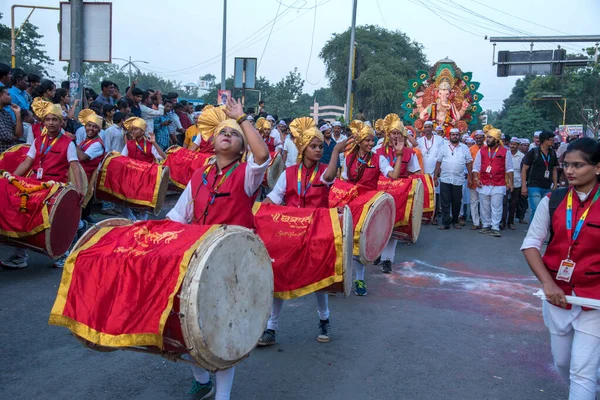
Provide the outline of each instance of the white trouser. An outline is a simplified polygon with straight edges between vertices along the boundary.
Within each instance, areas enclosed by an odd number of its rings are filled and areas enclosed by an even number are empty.
[[[551,334],[551,348],[554,361],[560,374],[566,382],[570,382],[569,400],[596,400],[597,388],[598,370],[600,366],[600,310],[584,311],[578,306],[573,306],[571,310],[566,310],[544,302],[543,309],[544,322]]]
[[[470,202],[471,216],[473,221],[473,225],[475,226],[479,226],[480,222],[479,201],[479,194],[476,189],[469,189],[470,195]]]
[[[218,371],[215,374],[216,394],[214,398],[216,400],[229,400],[234,379],[235,367]],[[203,384],[208,383],[210,376],[207,370],[197,366],[190,366],[194,375],[195,380]]]
[[[490,228],[494,230],[499,230],[499,226],[502,216],[504,194],[498,193],[490,195],[486,195],[479,193],[481,221],[484,228]]]
[[[381,261],[389,260],[392,264],[394,263],[397,240],[390,238],[381,255]]]
[[[267,324],[267,328],[275,331],[278,329],[279,321],[280,314],[283,306],[284,300],[277,298],[273,298],[273,301],[271,314]],[[326,320],[329,318],[328,297],[327,293],[323,292],[314,292],[317,299],[317,309],[318,315],[320,320]]]
[[[355,279],[358,280],[363,280],[364,282],[365,276],[365,265],[364,265],[360,262],[358,257],[354,256],[353,255],[353,260],[355,275]]]

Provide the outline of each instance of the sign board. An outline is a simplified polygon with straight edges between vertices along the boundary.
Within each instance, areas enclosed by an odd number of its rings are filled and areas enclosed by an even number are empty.
[[[257,58],[235,58],[234,65],[234,88],[239,89],[255,89],[256,82]]]
[[[571,135],[575,135],[579,137],[583,137],[583,125],[559,125],[559,133],[562,139],[562,141],[566,141],[566,138]]]
[[[225,104],[227,100],[227,99],[232,97],[232,91],[230,90],[218,90],[218,94],[217,103],[220,104]]]
[[[83,45],[84,49],[83,62],[111,62],[112,32],[112,3],[104,2],[93,3],[83,2]],[[70,61],[71,25],[71,7],[69,2],[60,2],[60,24],[59,57],[60,61]]]
[[[210,81],[206,80],[199,80],[198,84],[198,88],[201,90],[210,90]]]
[[[523,51],[498,51],[498,65],[497,76],[501,77],[527,75],[547,75],[551,74],[558,75],[562,74],[563,69],[566,57],[566,51],[562,49],[555,50]]]

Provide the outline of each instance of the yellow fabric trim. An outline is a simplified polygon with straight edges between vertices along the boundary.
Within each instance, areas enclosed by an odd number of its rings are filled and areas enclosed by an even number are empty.
[[[152,203],[151,207],[155,207],[157,203],[159,190],[162,182],[163,172],[163,168],[165,168],[161,165],[158,165],[157,172],[157,178],[153,194]]]
[[[160,317],[159,326],[160,334],[130,334],[114,335],[100,332],[88,326],[63,315],[71,282],[76,259],[80,252],[89,248],[98,243],[99,240],[116,227],[102,228],[87,242],[69,256],[65,264],[57,296],[49,320],[49,324],[67,327],[75,334],[91,342],[102,346],[113,347],[144,346],[155,346],[163,349],[163,339],[162,335],[166,321],[172,309],[173,299],[178,292],[185,277],[190,260],[196,250],[205,238],[221,225],[213,225],[185,252],[179,267],[179,276],[174,291],[170,294],[167,306]]]
[[[435,192],[432,183],[432,181],[428,179],[425,179],[429,194],[429,202],[431,205],[431,207],[425,208],[424,207],[423,212],[430,212],[434,211],[435,207]]]
[[[371,199],[364,205],[362,210],[361,215],[354,231],[354,235],[353,240],[354,238],[353,255],[358,257],[360,253],[360,246],[359,244],[360,236],[366,217],[371,206],[377,199],[381,197],[385,193],[380,191]]]
[[[110,162],[116,157],[121,156],[121,154],[114,152],[108,156],[103,163],[101,169],[101,175],[100,182],[97,189],[101,191],[109,194],[119,199],[127,202],[133,204],[151,207],[152,208],[156,207],[157,198],[161,180],[162,172],[163,167],[159,165],[159,173],[155,189],[153,195],[153,202],[129,198],[121,194],[115,192],[107,188],[105,184],[107,169]]]
[[[333,230],[336,256],[335,264],[334,275],[317,282],[301,288],[290,291],[282,292],[274,292],[274,297],[284,300],[289,300],[295,298],[301,297],[325,288],[335,283],[343,281],[343,267],[342,263],[343,257],[343,237],[336,207],[329,210]],[[253,209],[253,213],[257,212],[261,203],[255,203]]]
[[[412,186],[411,191],[408,196],[405,208],[404,219],[394,224],[394,228],[408,225],[411,218],[411,213],[413,205],[415,192],[417,185],[417,180],[412,178],[411,182]]]
[[[255,215],[257,214],[262,204],[261,202],[255,202],[252,208],[252,214]]]
[[[30,145],[28,144],[18,144],[20,145],[15,145],[11,147],[5,151],[1,153],[0,154],[0,161],[2,161],[5,157],[6,154],[15,152],[25,146],[25,147],[30,148]],[[7,171],[10,172],[11,174],[15,171]]]

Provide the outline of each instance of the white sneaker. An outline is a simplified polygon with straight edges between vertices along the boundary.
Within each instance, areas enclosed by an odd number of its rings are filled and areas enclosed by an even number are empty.
[[[26,258],[17,255],[13,255],[7,260],[1,262],[1,265],[6,268],[11,268],[16,269],[21,268],[25,268],[28,266]]]
[[[66,253],[66,254],[54,261],[53,268],[58,268],[62,269],[64,266],[65,262],[69,255],[69,252]]]

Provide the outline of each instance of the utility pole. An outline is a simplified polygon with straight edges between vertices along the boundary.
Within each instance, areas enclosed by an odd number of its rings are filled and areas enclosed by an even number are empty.
[[[70,72],[70,86],[71,106],[73,106],[75,101],[79,99],[79,110],[83,102],[83,92],[84,92],[82,75],[83,63],[83,0],[70,0],[71,18],[70,47],[70,58],[69,62]]]
[[[11,67],[16,69],[16,40],[20,33],[23,28],[28,21],[31,16],[36,9],[53,10],[58,11],[61,9],[57,7],[36,6],[22,5],[15,4],[11,6]],[[30,12],[25,20],[15,32],[15,8],[31,8],[31,12]]]
[[[128,59],[124,59],[115,57],[112,57],[113,60],[118,60],[127,62],[119,69],[121,71],[128,67],[128,78],[129,86],[131,86],[132,74],[132,67],[136,70],[138,74],[142,74],[139,68],[134,64],[138,63],[142,63],[149,64],[147,61],[139,60],[132,61],[131,57],[130,55]]]
[[[226,90],[226,40],[227,8],[227,0],[222,0],[224,1],[223,14],[223,26],[222,49],[222,56],[221,77],[221,90]]]
[[[353,7],[351,27],[350,41],[349,54],[348,71],[347,92],[346,102],[345,119],[346,123],[349,123],[351,118],[352,102],[353,98],[352,93],[352,87],[354,71],[355,49],[355,28],[356,24],[357,2],[359,0],[353,0]]]

